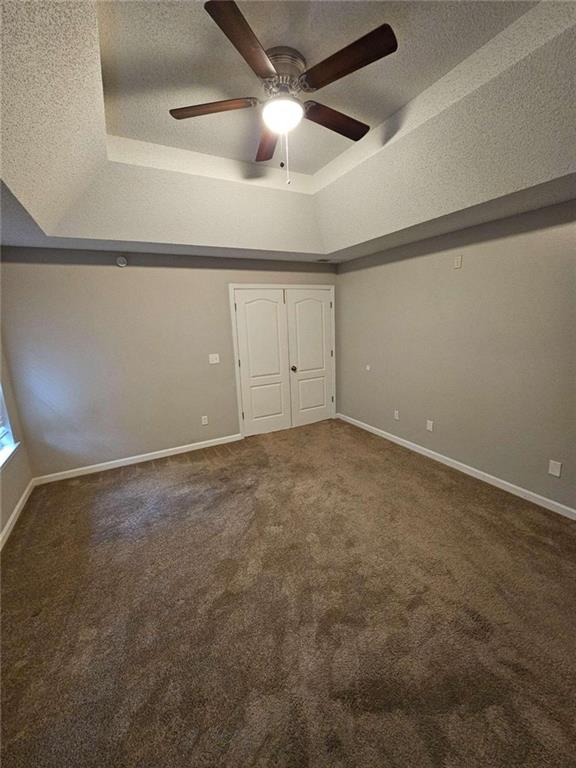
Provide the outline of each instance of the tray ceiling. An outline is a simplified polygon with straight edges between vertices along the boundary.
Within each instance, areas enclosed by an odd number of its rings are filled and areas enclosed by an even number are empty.
[[[190,128],[169,118],[167,108],[191,101],[188,60],[195,47],[230,59],[229,80],[246,67],[230,45],[202,43],[207,16],[199,4],[110,2],[99,12],[118,14],[118,30],[127,32],[122,56],[131,62],[132,82],[118,97],[118,115],[128,121],[130,98],[156,104],[154,114],[167,116],[158,137],[113,135],[103,93],[103,67],[109,103],[111,67],[117,78],[121,65],[102,63],[102,47],[107,45],[102,17],[99,31],[96,4],[83,0],[73,2],[3,0],[2,37],[2,179],[13,197],[2,200],[2,238],[4,243],[47,247],[104,248],[179,254],[310,261],[344,261],[435,235],[574,198],[576,163],[573,147],[576,10],[574,3],[463,3],[281,4],[274,20],[278,38],[265,31],[266,19],[251,18],[275,7],[271,2],[242,7],[266,46],[285,39],[279,17],[288,29],[314,28],[314,35],[294,41],[313,62],[307,46],[318,40],[317,61],[386,18],[403,40],[411,40],[410,23],[428,48],[416,45],[396,78],[376,77],[381,89],[402,87],[397,104],[408,102],[374,130],[313,173],[296,173],[290,187],[279,168],[256,168],[247,155],[245,161],[175,146],[176,128],[197,134],[204,121],[190,121]],[[446,50],[462,52],[465,32],[478,36],[480,28],[489,39],[439,77],[433,66],[449,67]],[[180,72],[175,93],[166,95],[162,85]],[[383,98],[377,93],[363,102],[363,110],[375,109]],[[442,19],[451,7],[451,22],[425,17],[431,7]],[[365,88],[372,68],[385,68],[392,57],[363,71]],[[317,148],[327,147],[332,135],[322,131]],[[327,88],[320,93],[327,103],[340,107]],[[119,21],[137,10],[143,17],[139,22]],[[189,13],[189,34],[179,37],[185,14]],[[213,132],[214,148],[223,152],[221,134]],[[357,112],[358,118],[379,120],[376,113]],[[137,112],[142,129],[150,130],[151,122]],[[408,87],[425,89],[408,100]],[[409,72],[435,81],[413,81]],[[328,38],[322,19],[334,25]],[[141,32],[145,17],[156,19]],[[366,21],[378,9],[388,12]],[[220,30],[207,27],[207,39]],[[411,57],[421,57],[417,67]]]
[[[259,138],[260,110],[223,113],[184,121],[175,121],[168,115],[169,108],[242,96],[265,97],[259,81],[198,2],[106,2],[97,4],[107,132],[112,135],[252,163]],[[265,48],[286,44],[299,49],[311,66],[386,21],[394,28],[400,44],[396,53],[318,91],[313,97],[375,128],[535,4],[520,2],[326,2],[243,2],[239,6]],[[351,147],[350,141],[306,120],[290,136],[290,157],[292,170],[312,175]],[[268,165],[279,166],[280,152]]]

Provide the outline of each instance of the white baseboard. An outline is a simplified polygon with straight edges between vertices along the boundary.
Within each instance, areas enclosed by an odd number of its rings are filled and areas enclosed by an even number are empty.
[[[576,520],[576,509],[572,508],[506,481],[434,451],[343,414],[336,414],[337,418],[425,456],[510,493],[574,520]]]
[[[35,479],[31,479],[25,490],[16,505],[6,524],[0,533],[0,550],[2,549],[19,517],[33,489],[37,483],[36,483]]]
[[[0,551],[6,542],[33,489],[38,485],[121,467],[237,441],[244,439],[240,433],[232,435],[149,453],[124,458],[98,464],[86,466],[33,478],[29,483],[0,534]],[[335,414],[337,418],[423,455],[527,500],[572,519],[576,520],[576,510],[511,483],[407,440],[343,414]]]
[[[201,449],[238,441],[244,438],[239,433],[218,438],[134,456],[127,457],[94,465],[90,465],[32,478],[13,511],[8,521],[0,533],[0,551],[6,542],[12,530],[34,487],[44,484],[66,479],[157,459]]]
[[[34,478],[35,486],[84,475],[105,471],[116,468],[158,459],[233,442],[243,439],[240,433],[236,434],[153,452],[114,460],[107,462],[75,468]]]

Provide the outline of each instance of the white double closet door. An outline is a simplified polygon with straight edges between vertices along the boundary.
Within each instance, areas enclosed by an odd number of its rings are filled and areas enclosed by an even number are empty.
[[[244,435],[253,435],[302,425],[334,417],[334,376],[333,289],[279,288],[234,288],[234,295],[239,382]]]

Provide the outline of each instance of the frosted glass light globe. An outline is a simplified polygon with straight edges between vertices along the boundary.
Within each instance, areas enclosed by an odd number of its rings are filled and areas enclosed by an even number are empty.
[[[281,96],[270,99],[264,106],[262,115],[264,122],[271,132],[278,134],[284,134],[289,132],[299,124],[303,116],[304,112],[303,108],[299,101],[289,96]]]

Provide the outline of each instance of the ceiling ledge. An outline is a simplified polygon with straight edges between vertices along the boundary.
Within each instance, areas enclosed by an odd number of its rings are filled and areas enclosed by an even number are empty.
[[[30,248],[41,251],[58,249],[80,251],[96,251],[173,256],[183,260],[183,265],[189,264],[185,257],[210,259],[261,260],[286,264],[295,261],[314,264],[321,269],[332,269],[324,254],[319,252],[295,252],[274,250],[208,247],[189,244],[173,244],[162,242],[148,242],[140,240],[114,240],[102,238],[55,236],[47,235],[8,187],[0,182],[0,203],[1,241],[3,246],[14,246],[20,248]]]
[[[51,234],[58,236],[163,243],[174,245],[191,245],[198,249],[214,248],[312,255],[324,253],[314,197],[298,193],[288,194],[281,190],[248,185],[241,183],[154,168],[108,162]]]
[[[458,230],[451,228],[442,233],[429,229],[427,235],[421,230],[422,238],[405,244],[397,243],[362,258],[357,258],[338,265],[337,271],[340,275],[373,267],[442,252],[459,251],[465,247],[552,228],[556,229],[557,237],[564,239],[568,250],[573,242],[573,229],[570,225],[576,222],[576,200],[570,200],[547,207],[530,210],[509,217],[505,216],[495,221],[491,218],[482,223],[480,217],[477,224]]]
[[[554,207],[559,209],[564,204],[564,211],[570,211],[570,222],[576,218],[576,172],[561,178],[508,195],[413,226],[330,254],[331,261],[338,263],[354,261],[360,263],[365,261],[364,257],[386,254],[403,247],[453,233],[457,233],[489,223],[494,223],[494,231],[498,231],[497,223],[505,219]]]

